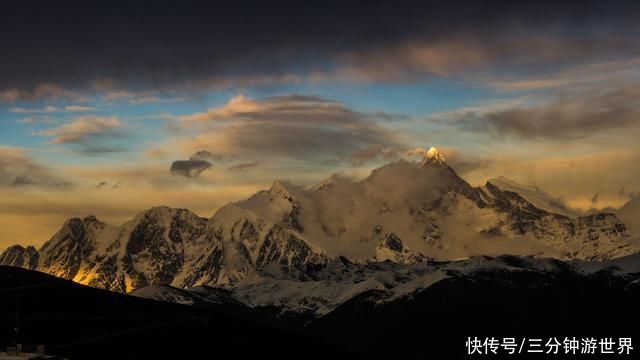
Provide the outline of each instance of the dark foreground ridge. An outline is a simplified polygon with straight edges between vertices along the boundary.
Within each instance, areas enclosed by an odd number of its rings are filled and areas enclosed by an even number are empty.
[[[49,352],[74,359],[95,358],[189,358],[229,356],[236,358],[262,357],[284,359],[350,359],[354,358],[413,359],[498,358],[494,355],[467,355],[466,341],[468,337],[516,337],[541,338],[588,337],[603,338],[631,337],[634,342],[640,341],[638,326],[640,285],[623,276],[613,275],[611,269],[586,275],[570,271],[539,272],[494,270],[449,277],[423,290],[392,301],[378,302],[385,290],[368,291],[349,300],[325,316],[289,319],[268,308],[253,309],[232,301],[220,303],[196,303],[189,306],[138,298],[88,287],[33,271],[10,267],[0,267],[0,345],[4,346],[14,342],[15,296],[19,294],[20,338],[23,344],[45,343]],[[607,358],[633,359],[640,353],[640,344],[630,355],[607,355]],[[528,358],[547,359],[549,355],[532,354],[506,356],[515,359]],[[596,359],[599,355],[578,355]]]
[[[255,311],[237,304],[200,304],[196,306],[187,306],[144,299],[89,287],[38,272],[12,267],[0,266],[0,345],[3,349],[14,342],[15,311],[17,295],[20,318],[20,341],[27,346],[45,343],[48,353],[75,359],[160,359],[171,358],[176,359],[197,358],[217,358],[231,355],[237,359],[262,357],[284,359],[304,358],[309,359],[354,358],[355,355],[337,346],[333,346],[299,332],[282,328],[270,323]]]

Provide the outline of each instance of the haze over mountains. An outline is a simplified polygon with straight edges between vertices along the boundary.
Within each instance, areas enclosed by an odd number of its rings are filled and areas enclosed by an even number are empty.
[[[256,193],[248,199],[224,206],[209,219],[200,217],[186,209],[156,207],[142,212],[121,226],[108,225],[93,216],[69,219],[55,235],[40,248],[12,246],[0,254],[0,264],[34,269],[83,284],[119,292],[129,292],[156,285],[156,290],[146,290],[149,297],[174,291],[163,287],[190,288],[202,285],[232,289],[250,304],[303,303],[314,296],[328,298],[337,304],[364,290],[401,286],[400,295],[447,277],[447,272],[433,271],[425,260],[451,261],[481,255],[495,256],[505,254],[569,260],[602,261],[633,254],[640,250],[625,224],[616,214],[603,212],[579,216],[537,188],[520,185],[504,177],[494,178],[481,187],[473,187],[457,175],[437,149],[432,148],[421,163],[398,161],[374,170],[366,179],[360,181],[334,176],[313,187],[303,187],[276,180],[270,189]],[[380,272],[396,278],[402,273],[415,281],[408,288],[404,281],[380,281]],[[322,308],[317,301],[313,309]],[[333,307],[324,304],[325,311]],[[623,209],[625,215],[633,210]]]

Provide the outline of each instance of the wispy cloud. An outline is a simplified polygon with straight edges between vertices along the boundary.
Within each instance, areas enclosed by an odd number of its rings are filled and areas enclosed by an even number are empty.
[[[24,108],[18,107],[10,109],[10,112],[24,114],[38,114],[47,113],[70,112],[86,112],[95,111],[99,110],[95,107],[74,105],[67,105],[62,108],[49,105],[43,108]]]
[[[120,88],[106,88],[106,90],[102,97],[105,101],[112,102],[126,102],[133,105],[139,105],[157,103],[173,103],[185,101],[187,99],[181,96],[180,97],[154,90],[134,91]]]
[[[65,106],[64,110],[71,112],[82,112],[97,111],[98,109],[94,107],[86,106],[72,105],[68,105],[70,106]]]
[[[563,141],[569,139],[580,139],[598,135],[619,132],[637,132],[640,128],[640,104],[636,101],[640,95],[640,85],[629,85],[611,89],[593,89],[560,94],[551,99],[533,102],[513,100],[513,102],[499,103],[492,106],[469,107],[434,115],[430,119],[466,132],[502,139],[512,138],[528,140],[542,139]]]
[[[498,78],[492,79],[486,79],[481,82],[487,85],[502,90],[514,91],[523,90],[536,90],[551,89],[584,87],[589,86],[593,87],[597,83],[603,83],[605,87],[612,82],[623,83],[631,80],[640,78],[640,57],[632,57],[622,59],[599,62],[595,62],[573,66],[560,70],[544,76],[533,76],[525,74],[516,77],[503,79]]]
[[[139,104],[160,103],[171,103],[180,102],[185,100],[185,98],[180,97],[166,98],[155,96],[151,96],[147,97],[142,97],[131,99],[128,102],[131,104]]]
[[[260,163],[256,161],[252,161],[254,162],[241,163],[232,165],[227,168],[228,171],[235,171],[244,172],[257,167],[261,164]]]
[[[0,146],[0,186],[5,185],[31,185],[43,187],[53,187],[68,186],[70,183],[56,175],[52,169],[34,160],[30,155],[27,149],[5,146]]]
[[[33,109],[22,108],[16,107],[18,108],[12,108],[10,111],[14,113],[26,114],[29,113],[53,113],[62,111],[63,110],[59,108],[54,106],[47,106],[43,108]]]
[[[55,118],[51,116],[47,115],[35,115],[16,120],[17,123],[24,124],[50,124],[55,122]]]
[[[29,101],[46,100],[55,100],[63,98],[74,99],[82,99],[78,92],[73,90],[68,89],[56,84],[50,83],[43,83],[31,88],[22,89],[20,88],[12,87],[0,90],[0,101],[5,102]]]

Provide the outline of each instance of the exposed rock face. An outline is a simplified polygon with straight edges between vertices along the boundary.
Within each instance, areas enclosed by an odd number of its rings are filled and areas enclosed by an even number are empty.
[[[410,264],[423,261],[427,258],[422,254],[413,252],[403,244],[402,240],[394,233],[389,233],[386,237],[382,239],[376,248],[376,254],[373,260],[376,261],[390,261],[399,264]]]
[[[60,230],[48,241],[39,249],[40,257],[38,268],[44,270],[53,275],[67,279],[73,279],[78,273],[82,265],[94,254],[98,236],[107,225],[99,221],[93,216],[89,216],[82,219],[74,218],[67,220]]]
[[[20,267],[32,270],[37,268],[38,262],[38,252],[33,246],[23,247],[19,245],[13,245],[5,250],[0,256],[0,265],[4,265],[11,266]]]

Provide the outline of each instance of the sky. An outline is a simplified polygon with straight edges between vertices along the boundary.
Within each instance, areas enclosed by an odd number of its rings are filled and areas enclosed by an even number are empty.
[[[159,205],[187,208],[206,218],[227,202],[241,200],[281,179],[304,185],[317,184],[334,173],[362,179],[373,169],[391,161],[417,161],[431,145],[439,148],[456,171],[473,185],[482,185],[487,179],[501,175],[541,189],[576,209],[619,207],[640,192],[640,3],[631,1],[520,2],[506,1],[387,2],[373,1],[334,2],[240,1],[207,4],[185,1],[136,3],[69,1],[42,2],[28,1],[2,1],[0,29],[0,248],[10,244],[41,245],[69,218],[94,214],[107,223],[120,224],[146,208]]]

